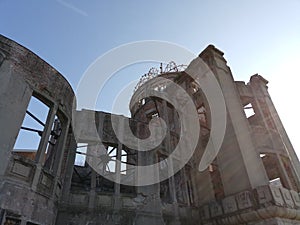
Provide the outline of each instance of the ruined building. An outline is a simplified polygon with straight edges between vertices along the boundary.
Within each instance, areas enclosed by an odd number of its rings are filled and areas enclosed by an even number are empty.
[[[299,188],[300,164],[270,97],[267,87],[268,81],[259,75],[253,75],[248,83],[234,80],[222,52],[213,46],[209,46],[195,59],[204,61],[217,81],[224,99],[225,106],[226,132],[219,151],[203,172],[198,167],[209,141],[214,123],[210,106],[201,86],[189,75],[188,71],[197,71],[197,65],[192,62],[186,70],[180,71],[174,67],[168,71],[163,71],[157,76],[170,81],[185,90],[197,110],[197,122],[200,128],[195,149],[192,155],[180,170],[172,171],[173,166],[183,160],[184,156],[174,154],[172,160],[165,162],[181,140],[181,131],[188,132],[190,127],[183,124],[175,105],[159,97],[143,97],[147,89],[145,86],[151,82],[150,89],[163,92],[169,89],[168,84],[154,78],[139,85],[133,94],[130,104],[131,118],[108,113],[88,110],[73,111],[74,92],[65,78],[58,72],[35,54],[6,37],[0,36],[0,215],[0,224],[41,225],[107,225],[111,224],[138,225],[178,225],[241,224],[245,225],[272,224],[300,224],[300,207]],[[112,125],[112,118],[116,118],[118,131],[126,140],[125,121],[128,121],[132,132],[140,141],[150,136],[149,122],[159,118],[165,120],[166,132],[163,140],[154,150],[143,152],[122,143],[117,137]],[[163,171],[173,174],[157,183],[137,186],[130,185],[137,177],[135,167],[157,163]],[[97,141],[100,136],[105,154],[95,156],[91,150],[97,148]],[[19,147],[24,140],[37,144],[35,148],[25,150]],[[90,163],[83,162],[75,164],[75,157],[90,159]],[[31,128],[27,120],[31,120],[38,125]],[[97,133],[93,132],[90,125],[91,120]],[[33,135],[21,140],[22,135]],[[96,164],[91,166],[95,157]],[[75,135],[74,126],[78,127]],[[125,182],[114,182],[115,179]]]

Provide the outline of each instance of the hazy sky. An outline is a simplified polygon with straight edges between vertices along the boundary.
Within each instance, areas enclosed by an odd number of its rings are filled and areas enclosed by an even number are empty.
[[[248,81],[250,76],[256,73],[263,75],[269,82],[269,90],[279,113],[294,146],[300,156],[300,141],[298,127],[300,123],[298,105],[300,93],[299,81],[300,71],[300,0],[228,1],[205,0],[201,1],[133,1],[98,1],[92,0],[88,1],[54,0],[49,1],[31,0],[24,1],[0,0],[0,33],[27,47],[63,74],[75,89],[80,79],[90,64],[97,58],[113,48],[129,42],[145,40],[157,40],[166,41],[178,44],[197,54],[201,52],[208,44],[213,44],[225,53],[226,58],[236,80],[243,80]],[[137,66],[132,69],[124,70],[116,79],[114,85],[107,89],[111,93],[104,96],[99,107],[104,110],[108,110],[113,93],[126,84],[148,71],[143,71],[144,66]]]

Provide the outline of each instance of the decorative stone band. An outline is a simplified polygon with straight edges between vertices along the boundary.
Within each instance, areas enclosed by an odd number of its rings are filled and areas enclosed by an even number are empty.
[[[200,207],[200,216],[204,224],[236,224],[253,223],[265,221],[272,218],[278,218],[288,220],[299,221],[300,225],[300,202],[299,193],[285,188],[272,185],[267,185],[265,186],[260,186],[253,190],[241,192],[235,195],[229,196],[219,201],[214,201]]]

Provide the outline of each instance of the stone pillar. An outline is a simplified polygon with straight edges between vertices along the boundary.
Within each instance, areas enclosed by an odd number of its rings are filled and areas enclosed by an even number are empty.
[[[162,208],[161,206],[159,184],[152,184],[154,185],[142,186],[138,187],[137,201],[139,205],[136,212],[135,225],[165,225],[162,215]],[[152,155],[151,159],[149,154],[142,154],[144,155],[148,155],[147,158],[148,163],[150,161],[148,160],[153,160],[153,155]]]
[[[57,146],[58,144],[55,155],[58,156],[53,159],[55,159],[54,166],[54,171],[55,177],[54,182],[55,186],[54,188],[53,197],[57,192],[57,183],[60,178],[61,174],[62,164],[65,152],[67,150],[65,147],[68,135],[69,128],[70,124],[70,122],[67,118],[66,121],[63,121],[61,134],[60,137],[60,138],[57,144]],[[60,152],[57,152],[58,151]]]
[[[158,184],[154,184],[146,186],[137,186],[137,196],[135,199],[135,201],[138,205],[134,222],[135,225],[165,225],[162,214],[162,210],[160,198],[160,187],[159,182]],[[151,151],[142,152],[144,151],[138,151],[138,162],[140,166],[152,164],[156,162],[157,160],[155,152]],[[158,176],[159,171],[153,171]],[[138,126],[137,134],[139,132],[139,124]],[[136,176],[140,176],[140,174],[136,174]]]
[[[191,203],[189,199],[189,193],[187,183],[188,182],[186,174],[185,167],[180,171],[180,173],[182,178],[184,182],[183,192],[184,194],[185,203],[189,206],[191,205]]]
[[[3,176],[6,170],[9,160],[12,151],[26,112],[27,107],[29,103],[32,92],[28,86],[23,79],[22,79],[13,72],[11,67],[9,61],[4,60],[1,65],[0,70],[0,130],[2,131],[0,137],[0,176]]]
[[[209,173],[208,169],[204,170],[206,171],[199,172],[198,170],[193,171],[193,175],[195,180],[196,186],[195,184],[194,190],[196,191],[197,195],[196,194],[197,199],[195,199],[196,202],[198,206],[200,206],[209,202],[215,199],[213,187],[210,174]]]
[[[91,209],[95,208],[96,194],[96,174],[97,174],[95,170],[92,167],[91,170],[91,189],[89,193],[89,206],[88,204],[89,209]]]
[[[66,150],[68,151],[68,155],[66,165],[66,169],[64,178],[64,182],[62,190],[62,194],[61,201],[63,202],[67,202],[69,199],[70,192],[71,186],[72,177],[74,168],[74,164],[76,155],[77,144],[75,139],[72,133],[68,133],[67,138]]]
[[[276,153],[276,157],[279,163],[278,167],[280,175],[281,175],[280,177],[282,178],[284,182],[287,186],[286,188],[291,189],[289,190],[293,189],[293,185],[292,184],[285,168],[284,169],[284,165],[281,157],[280,154]]]
[[[173,168],[173,161],[171,158],[170,163],[170,165],[168,165],[168,171],[170,178],[168,179],[169,183],[169,189],[171,196],[173,207],[173,217],[171,222],[171,225],[180,225],[178,204],[176,193],[176,187]],[[167,126],[167,133],[166,131],[165,145],[166,151],[169,155],[173,151],[173,147],[171,143],[171,137],[169,120],[169,116],[168,114],[169,112],[166,100],[162,100],[162,104],[163,112],[161,116],[164,120]]]
[[[118,145],[116,151],[116,160],[117,158],[115,172],[116,177],[116,181],[114,185],[114,192],[115,204],[115,209],[119,210],[120,208],[120,189],[121,173],[120,174],[121,168],[121,159],[122,145],[123,147],[122,143],[118,142]]]
[[[223,183],[225,195],[230,195],[245,190],[254,188],[268,183],[268,178],[261,160],[258,153],[256,151],[251,136],[251,128],[244,114],[242,104],[231,73],[226,61],[223,57],[223,53],[210,44],[199,56],[204,60],[212,70],[218,81],[224,97],[227,108],[227,122],[226,133],[222,147],[217,157]]]
[[[115,169],[116,181],[114,184],[114,194],[113,198],[114,202],[113,209],[113,217],[115,224],[119,224],[121,221],[120,222],[120,218],[121,200],[120,192],[121,172],[121,158],[122,153],[123,145],[119,140],[118,143],[118,145],[116,151],[116,160]],[[124,134],[124,120],[125,118],[121,116],[119,116],[118,123],[118,130],[119,128],[118,134],[123,136]],[[121,137],[118,139],[123,139]]]
[[[54,121],[58,106],[56,105],[58,104],[54,104],[50,109],[43,132],[39,145],[38,150],[36,156],[36,160],[37,164],[36,165],[36,169],[33,180],[32,185],[33,190],[35,190],[36,191],[43,165],[44,161],[45,153],[47,147],[50,134],[51,133],[52,125]]]

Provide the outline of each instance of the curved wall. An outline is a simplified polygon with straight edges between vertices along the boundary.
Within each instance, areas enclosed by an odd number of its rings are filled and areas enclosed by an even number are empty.
[[[0,35],[0,133],[0,156],[1,160],[0,167],[0,209],[3,220],[7,222],[11,220],[25,224],[25,222],[31,222],[35,224],[54,224],[57,210],[56,202],[57,202],[61,192],[67,156],[68,154],[65,150],[65,144],[68,137],[71,118],[74,93],[70,85],[60,73],[36,55],[29,50],[9,39]],[[32,155],[32,157],[25,157],[28,152],[20,154],[14,151],[14,146],[22,125],[25,115],[29,114],[27,108],[30,101],[34,96],[43,107],[49,108],[44,124],[42,129],[39,133],[40,137],[38,147]]]

